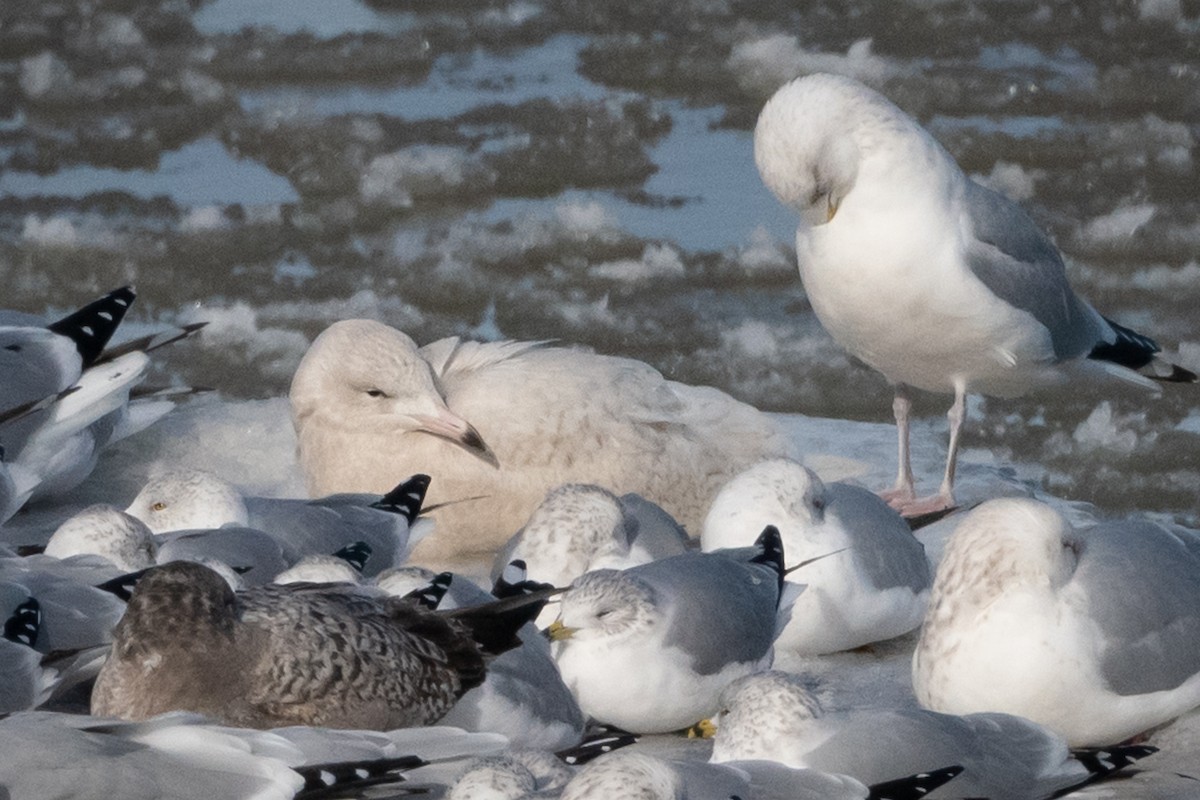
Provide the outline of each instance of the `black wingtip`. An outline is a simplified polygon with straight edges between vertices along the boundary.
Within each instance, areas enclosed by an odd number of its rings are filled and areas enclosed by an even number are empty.
[[[425,474],[416,474],[398,485],[370,507],[380,510],[399,514],[405,518],[410,525],[415,521],[420,512],[431,481],[430,476]]]
[[[750,559],[750,563],[763,564],[771,567],[777,575],[780,597],[782,595],[786,572],[783,546],[780,532],[776,526],[768,525],[764,529],[754,544],[759,550],[759,554]]]
[[[53,332],[70,338],[75,344],[85,368],[94,364],[98,359],[136,297],[136,292],[132,286],[125,286],[115,290],[46,327]]]
[[[139,580],[154,567],[144,569],[130,573],[124,574],[95,586],[96,588],[114,595],[124,601],[128,602]]]
[[[542,590],[554,588],[549,584],[527,579],[527,566],[525,561],[521,559],[514,559],[504,569],[494,583],[491,591],[492,595],[500,599],[525,595]]]
[[[522,644],[518,632],[523,625],[536,619],[548,599],[564,590],[552,588],[498,600],[485,604],[456,609],[444,613],[465,626],[470,631],[471,636],[484,652],[493,655],[498,655]]]
[[[350,564],[357,572],[362,573],[373,551],[369,544],[362,541],[358,541],[344,547],[333,553],[334,556],[343,560]]]
[[[1193,383],[1200,382],[1200,375],[1187,369],[1174,364],[1169,364],[1171,371],[1168,375],[1161,375],[1149,376],[1161,382],[1188,383]]]
[[[369,787],[406,780],[401,772],[425,766],[428,762],[416,756],[397,757],[306,765],[294,768],[305,780],[305,786],[294,796],[299,800],[317,800],[323,798],[358,796],[356,793]]]
[[[33,596],[17,605],[10,617],[4,622],[2,637],[6,640],[33,648],[36,645],[41,625],[41,617],[40,604]]]
[[[965,769],[961,766],[955,765],[895,780],[874,784],[869,787],[868,800],[918,800],[959,775]]]
[[[605,734],[588,739],[573,747],[558,751],[554,754],[563,762],[571,766],[580,766],[589,762],[600,756],[635,743],[641,738],[635,734],[624,732]]]
[[[435,610],[439,607],[447,592],[453,580],[453,575],[449,572],[443,572],[434,576],[428,584],[404,595],[403,599],[410,600],[429,610]]]

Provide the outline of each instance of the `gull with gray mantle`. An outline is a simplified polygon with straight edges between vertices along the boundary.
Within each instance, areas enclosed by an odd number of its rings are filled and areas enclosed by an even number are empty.
[[[794,767],[849,775],[867,784],[896,780],[941,765],[954,764],[964,769],[950,784],[928,795],[935,798],[988,798],[992,800],[1042,800],[1101,778],[1153,752],[1154,747],[1132,746],[1072,755],[1064,738],[1040,725],[1015,715],[994,713],[957,716],[913,708],[869,708],[826,712],[799,675],[771,671],[748,676],[730,684],[722,694],[711,760],[718,763],[765,759]]]
[[[778,528],[790,562],[804,565],[789,578],[805,586],[792,609],[791,618],[775,643],[777,654],[818,655],[849,649],[899,636],[918,627],[924,616],[932,575],[923,546],[913,535],[906,521],[873,492],[855,485],[833,482],[826,484],[812,471],[791,459],[771,459],[754,465],[727,483],[714,498],[700,538],[704,551],[748,545],[767,524]]]
[[[635,733],[661,733],[683,729],[716,711],[720,691],[733,679],[770,668],[773,657],[773,642],[790,609],[796,587],[784,581],[783,553],[778,530],[768,527],[752,547],[704,553],[691,552],[620,571],[604,569],[583,574],[561,597],[559,617],[549,629],[559,670],[585,713],[598,721]]]
[[[755,159],[763,181],[783,203],[801,215],[795,241],[801,279],[816,316],[836,342],[887,378],[895,387],[894,411],[899,437],[899,468],[896,484],[886,497],[908,516],[952,507],[955,470],[968,391],[1006,398],[1075,380],[1116,381],[1159,393],[1158,381],[1197,381],[1196,374],[1161,360],[1156,342],[1104,317],[1071,290],[1059,251],[1016,204],[967,177],[944,148],[904,112],[875,91],[847,77],[817,74],[796,79],[779,89],[763,108],[754,133]],[[937,496],[916,500],[909,451],[910,387],[955,395],[949,415],[950,439],[944,477]]]

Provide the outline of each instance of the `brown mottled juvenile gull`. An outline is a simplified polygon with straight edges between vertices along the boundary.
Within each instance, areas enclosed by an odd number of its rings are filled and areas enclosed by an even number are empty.
[[[1149,338],[1105,318],[1071,289],[1060,252],[1018,205],[967,177],[948,152],[918,123],[877,92],[849,78],[819,73],[796,79],[779,89],[762,110],[755,131],[755,160],[764,182],[782,202],[800,214],[796,243],[800,275],[816,316],[836,341],[895,385],[894,412],[899,434],[899,471],[890,499],[906,513],[923,513],[952,505],[956,462],[968,391],[1006,398],[1075,380],[1128,383],[1158,393],[1156,380],[1195,381],[1198,376],[1158,358],[1159,346]],[[908,387],[954,395],[946,470],[938,495],[916,501],[908,445],[910,403]]]
[[[190,710],[239,726],[270,727],[292,724],[381,729],[427,724],[437,720],[463,693],[484,681],[486,655],[516,645],[515,630],[538,611],[537,603],[513,610],[514,603],[498,600],[502,613],[492,606],[440,615],[402,600],[369,595],[357,587],[331,584],[265,585],[234,593],[217,573],[196,563],[176,562],[151,569],[139,582],[114,633],[113,652],[99,675],[92,698],[92,713],[139,720],[169,710]]]
[[[722,481],[753,460],[789,452],[789,444],[769,417],[713,388],[689,386],[668,380],[646,363],[532,342],[478,343],[450,337],[420,348],[405,334],[379,322],[349,319],[330,326],[316,339],[296,370],[290,394],[300,458],[312,495],[346,491],[380,491],[408,473],[423,472],[432,476],[430,503],[461,500],[435,511],[438,530],[418,546],[413,559],[427,567],[485,571],[497,549],[523,524],[549,489],[565,482],[596,483],[618,494],[634,491],[659,504],[690,530],[697,530],[712,492]]]
[[[1074,746],[1108,745],[1147,731],[1200,705],[1200,534],[1143,520],[1118,520],[1077,529],[1049,505],[1028,499],[989,500],[970,512],[952,533],[937,571],[922,634],[913,657],[913,683],[917,700],[927,708],[950,713],[997,711],[1025,716],[1060,733]]]

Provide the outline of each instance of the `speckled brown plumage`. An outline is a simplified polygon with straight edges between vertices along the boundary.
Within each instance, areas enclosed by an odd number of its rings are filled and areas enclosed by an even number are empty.
[[[272,727],[292,724],[387,729],[435,722],[465,691],[483,682],[486,656],[465,625],[447,615],[427,611],[400,599],[370,596],[353,587],[325,584],[268,585],[234,593],[216,573],[197,563],[176,562],[151,570],[140,582],[116,631],[112,654],[98,677],[92,701],[93,714],[140,719],[177,708],[199,712],[238,726]]]

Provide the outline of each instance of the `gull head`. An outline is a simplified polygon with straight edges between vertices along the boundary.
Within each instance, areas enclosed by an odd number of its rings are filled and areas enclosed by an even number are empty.
[[[620,570],[601,569],[582,575],[561,598],[560,613],[551,638],[581,642],[602,640],[609,641],[645,634],[655,627],[661,616],[653,589],[641,580]]]
[[[107,504],[97,504],[85,508],[62,523],[51,536],[44,551],[46,555],[62,558],[78,555],[91,554],[102,556],[124,571],[132,572],[146,568],[155,563],[157,547],[151,531],[141,520]]]
[[[227,524],[248,525],[249,515],[242,494],[236,487],[214,474],[200,470],[179,468],[166,471],[150,479],[125,511],[142,521],[155,533],[181,530],[218,528]]]
[[[1076,567],[1080,545],[1071,525],[1058,511],[1043,503],[1028,498],[1001,498],[985,502],[970,512],[950,536],[932,591],[930,615],[936,606],[954,599],[961,602],[973,597],[980,605],[1008,591],[1041,590],[1053,592],[1069,580]]]
[[[615,562],[628,557],[630,540],[636,533],[636,519],[625,515],[620,500],[611,492],[601,487],[588,484],[564,484],[550,490],[531,516],[519,535],[511,554],[505,554],[504,564],[513,558],[525,560],[530,578],[564,586],[588,570],[597,568],[602,562]]]
[[[300,362],[291,384],[290,395],[294,425],[301,436],[309,424],[357,433],[385,435],[411,432],[431,434],[448,440],[495,466],[498,461],[476,429],[448,408],[433,370],[411,338],[390,326],[371,320],[358,319],[336,322],[319,335]]]
[[[702,532],[703,548],[746,546],[768,525],[774,525],[780,530],[786,541],[813,531],[824,522],[828,498],[827,488],[815,473],[792,459],[780,458],[763,460],[751,466],[727,482],[716,495],[705,520]]]
[[[766,671],[742,677],[730,683],[721,693],[720,711],[715,720],[716,730],[712,761],[765,759],[775,760],[779,743],[801,738],[810,722],[821,717],[823,712],[818,700],[804,684],[800,676],[779,671]]]
[[[817,74],[796,79],[783,86],[770,98],[760,113],[754,133],[755,161],[763,181],[780,201],[797,212],[807,226],[815,227],[833,220],[844,198],[853,189],[858,173],[860,153],[847,110],[862,91],[871,91],[850,80],[833,75]]]
[[[150,653],[162,645],[190,642],[198,649],[203,649],[208,642],[220,640],[223,644],[232,643],[235,629],[238,623],[238,607],[234,592],[218,573],[206,566],[188,561],[175,561],[149,570],[138,582],[128,603],[126,612],[114,631],[114,648],[121,658],[128,658],[140,652]]]

